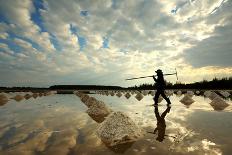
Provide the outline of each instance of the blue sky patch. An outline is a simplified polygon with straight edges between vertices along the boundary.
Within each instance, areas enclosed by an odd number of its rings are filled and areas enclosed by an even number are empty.
[[[81,11],[80,10],[80,15],[85,17],[89,15],[89,12],[85,10]]]
[[[105,37],[103,37],[103,43],[102,47],[105,48],[109,48],[109,38]]]
[[[80,47],[80,51],[84,51],[83,50],[87,43],[86,39],[84,37],[78,36],[78,42]]]
[[[33,5],[34,3],[35,10],[31,15],[31,20],[40,27],[42,33],[43,32],[47,32],[47,31],[43,24],[43,20],[40,14],[40,11],[38,10],[43,9],[43,10],[45,9],[43,5],[43,1],[41,0],[33,0]]]

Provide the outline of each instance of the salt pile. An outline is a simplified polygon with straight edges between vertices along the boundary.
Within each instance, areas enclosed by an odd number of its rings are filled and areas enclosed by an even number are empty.
[[[187,91],[187,93],[185,93],[191,97],[194,95],[193,91]]]
[[[177,91],[177,95],[182,95],[182,93],[179,89],[179,91]]]
[[[143,95],[140,93],[139,93],[134,97],[139,101],[143,99]]]
[[[87,112],[89,116],[97,122],[101,122],[105,120],[105,117],[109,115],[112,111],[112,110],[107,107],[102,101],[97,101],[93,103],[86,112]]]
[[[198,91],[194,92],[198,95],[200,94],[200,91]]]
[[[208,96],[209,99],[212,100],[217,97],[219,97],[219,95],[218,95],[214,92],[210,92],[210,94]]]
[[[185,105],[190,105],[194,102],[195,102],[192,98],[192,97],[186,94],[186,95],[179,101]]]
[[[230,95],[231,94],[226,91],[219,91],[219,92],[222,96],[226,98],[230,96]]]
[[[173,91],[171,90],[167,90],[164,92],[168,95],[166,96],[170,96],[173,95]]]
[[[210,104],[214,109],[215,110],[223,110],[228,106],[230,105],[224,101],[221,97],[215,97]]]
[[[97,101],[94,97],[90,97],[84,102],[83,103],[88,107],[89,107],[96,103]]]
[[[8,102],[8,98],[6,94],[4,93],[0,93],[0,106],[1,106],[7,103]]]
[[[122,95],[121,91],[120,93],[119,91],[116,95],[116,96],[121,97]]]
[[[150,93],[152,97],[153,96],[155,95],[155,91],[151,91]]]
[[[204,96],[209,97],[209,96],[211,93],[211,91],[205,91],[204,94]]]
[[[142,94],[145,96],[150,92],[146,90],[145,90],[141,92],[143,93]]]
[[[85,103],[89,98],[89,96],[85,94],[83,94],[83,96],[82,94],[80,98],[83,103]]]
[[[126,93],[125,96],[128,100],[131,96],[130,93]]]
[[[133,142],[139,139],[142,135],[142,130],[135,124],[131,118],[130,118],[125,114],[121,112],[113,112],[113,113],[109,115],[103,123],[101,123],[101,124],[97,130],[97,134],[99,137],[106,145],[111,146]]]
[[[24,96],[20,95],[16,95],[16,96],[11,99],[13,99],[19,102],[20,101],[24,99]]]
[[[88,110],[86,111],[91,118],[97,122],[99,122],[99,123],[103,121],[104,121],[105,117],[109,115],[112,111],[112,110],[107,107],[102,101],[99,101],[93,97],[89,97],[91,96],[78,92],[80,93],[74,92],[79,96],[80,96],[81,101],[88,107]]]

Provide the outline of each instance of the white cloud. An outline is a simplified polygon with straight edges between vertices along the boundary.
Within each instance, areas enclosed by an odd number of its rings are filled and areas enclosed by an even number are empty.
[[[51,0],[43,2],[45,9],[39,9],[44,28],[48,32],[41,32],[41,28],[37,23],[32,20],[31,15],[36,9],[32,2],[28,0],[18,1],[9,0],[1,3],[0,7],[2,15],[6,17],[9,23],[0,22],[0,29],[1,33],[0,38],[6,41],[11,42],[22,48],[18,52],[2,43],[1,48],[5,50],[1,59],[1,63],[7,68],[11,68],[11,72],[19,73],[13,69],[19,69],[23,72],[31,71],[34,74],[25,74],[30,78],[36,75],[36,71],[45,72],[47,76],[42,75],[38,72],[36,77],[41,76],[42,80],[56,76],[57,78],[56,82],[71,82],[80,84],[87,83],[96,83],[101,84],[94,76],[108,79],[101,82],[118,85],[130,85],[145,81],[135,81],[128,83],[122,82],[122,79],[132,76],[148,75],[154,73],[154,69],[163,68],[165,73],[176,68],[181,70],[180,75],[182,81],[188,82],[210,78],[214,76],[230,76],[226,71],[231,70],[231,64],[227,65],[226,68],[221,67],[220,63],[203,64],[194,69],[194,64],[184,56],[185,52],[195,48],[199,51],[208,51],[212,57],[216,51],[209,52],[211,48],[199,45],[208,39],[212,39],[217,34],[224,36],[226,35],[222,33],[216,33],[220,26],[222,30],[231,23],[231,2],[218,0],[200,1],[175,0],[175,1],[117,1],[113,3],[112,1],[77,1]],[[109,39],[109,48],[103,48],[103,38]],[[86,39],[81,52],[79,43],[81,38]],[[88,11],[87,16],[81,16],[80,11]],[[225,45],[224,49],[231,50],[230,46]],[[168,80],[175,81],[176,78],[168,77]],[[172,9],[176,9],[176,13],[172,13]],[[224,42],[215,41],[223,45]],[[73,32],[72,27],[74,27],[76,32]],[[6,80],[4,83],[11,83]],[[51,42],[52,37],[55,41]],[[10,35],[13,33],[16,37]],[[222,71],[220,75],[218,71]]]

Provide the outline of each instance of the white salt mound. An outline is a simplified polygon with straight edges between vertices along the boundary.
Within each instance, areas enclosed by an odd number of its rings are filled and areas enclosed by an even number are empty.
[[[93,118],[95,121],[100,122],[104,121],[105,117],[109,115],[112,111],[112,110],[107,107],[102,101],[95,101],[89,108],[86,112],[87,112],[89,116]]]
[[[78,91],[75,91],[73,92],[76,96],[80,97],[84,94]]]
[[[212,100],[217,97],[221,97],[214,92],[211,92],[208,96],[209,99]]]
[[[196,91],[196,94],[199,95],[200,93],[200,91]]]
[[[90,97],[83,103],[88,107],[89,107],[93,105],[94,104],[96,103],[94,102],[97,102],[96,98],[92,97]]]
[[[192,97],[194,94],[194,92],[192,91],[187,91],[187,93],[186,94]]]
[[[0,106],[6,104],[8,101],[9,100],[6,94],[4,93],[0,93]]]
[[[116,96],[121,97],[122,95],[121,91],[120,93],[119,91],[116,95]]]
[[[204,94],[204,96],[209,97],[209,96],[211,93],[211,91],[205,91]]]
[[[143,93],[142,94],[145,96],[150,92],[146,90],[145,90],[141,92]]]
[[[215,110],[223,110],[228,106],[230,105],[224,101],[221,97],[215,97],[210,104],[214,109]]]
[[[219,91],[219,92],[222,96],[226,98],[230,96],[230,93],[226,91]]]
[[[166,96],[170,96],[173,95],[173,91],[171,90],[167,90],[164,92],[168,95]]]
[[[155,91],[151,91],[150,93],[152,97],[153,96],[155,95]]]
[[[190,105],[194,102],[195,102],[192,98],[191,96],[187,95],[186,95],[179,101],[185,105]]]
[[[85,103],[89,98],[89,96],[85,94],[83,94],[83,96],[82,94],[80,98],[83,103]]]
[[[143,99],[143,95],[140,93],[139,93],[134,97],[139,101]]]
[[[177,95],[182,95],[182,93],[179,89],[179,91],[177,91]]]
[[[101,124],[97,130],[97,134],[105,144],[109,146],[112,146],[125,143],[133,142],[139,139],[143,134],[142,135],[142,130],[135,124],[131,118],[130,118],[125,114],[121,112],[113,112],[113,113],[109,115],[103,123],[101,123]]]
[[[125,96],[128,100],[131,96],[130,93],[126,93]]]

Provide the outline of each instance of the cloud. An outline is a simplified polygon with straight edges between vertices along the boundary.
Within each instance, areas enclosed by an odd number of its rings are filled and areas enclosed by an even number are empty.
[[[72,0],[68,1],[60,0],[56,0],[42,1],[38,4],[28,0],[19,1],[19,0],[0,1],[0,33],[1,67],[0,72],[6,74],[1,79],[1,85],[24,85],[24,80],[31,81],[31,84],[37,85],[43,83],[44,87],[50,84],[52,78],[53,83],[94,84],[106,84],[123,85],[127,86],[147,81],[131,81],[129,84],[121,81],[129,76],[139,76],[153,74],[154,69],[161,68],[167,73],[176,68],[184,72],[197,72],[197,76],[190,74],[192,77],[182,74],[182,81],[189,82],[199,79],[203,77],[207,79],[211,78],[213,74],[217,74],[217,67],[221,70],[230,70],[232,67],[229,61],[230,53],[227,52],[231,49],[230,40],[231,2],[214,0],[206,1],[185,1],[181,0],[169,1],[136,1],[131,0],[127,1],[78,1]],[[220,58],[215,59],[218,55],[216,51],[219,47],[222,54]],[[174,81],[175,78],[168,77],[168,80]],[[209,71],[213,72],[208,74],[202,74]],[[223,71],[223,75],[230,75]],[[200,53],[203,57],[197,58]],[[203,55],[200,51],[205,51]],[[205,61],[206,57],[210,58]],[[172,10],[176,10],[174,14]],[[206,44],[214,44],[209,46]],[[98,80],[101,78],[105,80]]]

